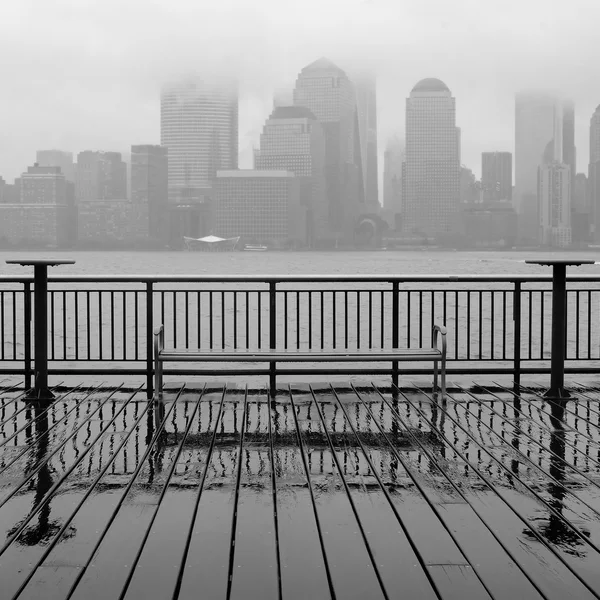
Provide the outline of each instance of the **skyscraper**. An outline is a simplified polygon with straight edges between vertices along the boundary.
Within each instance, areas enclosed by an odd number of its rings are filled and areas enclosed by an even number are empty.
[[[360,142],[360,154],[365,203],[368,210],[379,209],[378,186],[378,159],[377,154],[378,142],[377,138],[376,85],[375,78],[368,74],[353,77],[356,93],[358,133]]]
[[[404,143],[397,135],[388,141],[384,154],[383,193],[383,206],[385,211],[393,214],[394,223],[400,223],[400,217],[402,210],[402,172],[405,155]]]
[[[38,150],[36,154],[36,162],[41,167],[60,167],[61,171],[68,182],[75,183],[75,171],[72,152],[52,149],[54,150]]]
[[[509,152],[484,152],[482,155],[482,177],[481,182],[483,194],[483,202],[512,201],[512,154]]]
[[[306,242],[312,245],[318,244],[318,240],[326,236],[327,207],[326,203],[324,169],[325,161],[325,138],[321,125],[309,109],[301,106],[280,106],[275,108],[267,120],[260,137],[260,148],[255,154],[255,169],[260,170],[281,170],[292,172],[298,178],[300,191],[300,202],[307,210],[307,223]]]
[[[576,165],[576,156],[574,142],[574,108],[572,102],[558,100],[555,96],[539,92],[523,92],[516,95],[515,116],[515,206],[519,213],[519,227],[522,240],[533,241],[531,233],[537,230],[535,224],[539,222],[537,189],[539,180],[538,169],[541,165],[554,161],[568,165],[574,176]]]
[[[590,159],[588,170],[588,190],[591,215],[591,237],[597,243],[600,239],[600,104],[593,114],[590,121]]]
[[[302,69],[298,76],[294,92],[294,105],[307,107],[320,122],[325,134],[325,175],[327,194],[328,213],[327,226],[332,237],[336,239],[343,237],[349,238],[353,235],[360,206],[364,204],[364,189],[362,181],[362,166],[360,158],[360,142],[358,132],[358,120],[355,89],[345,72],[326,58],[322,58]]]
[[[236,86],[231,81],[208,81],[196,76],[164,87],[161,98],[161,145],[167,148],[169,157],[168,176],[169,200],[174,203],[187,204],[201,203],[207,200],[217,170],[238,168],[238,100]]]
[[[77,161],[75,189],[76,201],[115,200],[127,199],[127,170],[119,152],[112,152],[82,151],[78,154]]]
[[[437,238],[455,234],[458,229],[459,185],[460,168],[459,159],[459,138],[455,116],[455,100],[447,86],[438,79],[431,78],[421,80],[413,88],[406,104],[406,152],[405,175],[403,179],[403,219],[402,228],[406,232]]]
[[[168,234],[167,216],[168,202],[168,149],[155,145],[132,145],[131,150],[131,201],[135,204],[148,205],[149,238],[155,241],[166,243]]]
[[[540,166],[538,173],[539,180],[538,184],[539,212],[539,240],[541,244],[559,247],[568,247],[571,243],[571,179],[570,166],[555,160],[554,162]]]

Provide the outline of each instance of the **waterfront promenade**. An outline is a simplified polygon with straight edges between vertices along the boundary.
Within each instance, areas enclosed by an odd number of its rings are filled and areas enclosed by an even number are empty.
[[[55,387],[56,400],[45,408],[24,403],[18,380],[2,380],[0,411],[0,582],[2,598],[345,598],[441,598],[445,599],[588,598],[600,597],[600,393],[589,381],[584,389],[572,382],[569,387],[574,397],[560,414],[541,398],[542,387],[504,387],[480,378],[475,386],[451,384],[447,403],[434,402],[427,388],[406,383],[399,391],[364,383],[280,386],[275,402],[269,402],[267,388],[214,382],[197,388],[179,379],[167,386],[165,418],[157,428],[144,388],[116,387]]]

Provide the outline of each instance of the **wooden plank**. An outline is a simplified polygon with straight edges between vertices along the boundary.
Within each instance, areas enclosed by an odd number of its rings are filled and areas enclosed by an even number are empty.
[[[228,570],[231,548],[231,530],[235,504],[236,471],[239,458],[239,442],[242,428],[243,396],[234,396],[228,393],[225,399],[223,415],[216,429],[223,435],[228,434],[230,442],[225,450],[216,444],[212,451],[203,488],[200,492],[199,504],[195,520],[192,524],[191,542],[186,556],[179,594],[179,598],[192,598],[201,594],[203,600],[225,598],[227,591]]]
[[[217,424],[218,409],[223,395],[222,390],[216,389],[203,395],[195,419],[196,423],[190,431],[185,449],[178,461],[178,466],[162,502],[125,597],[134,599],[147,597],[170,598],[173,594],[189,528],[197,495],[198,486],[209,456],[209,445],[198,445],[193,442],[194,434],[213,431]]]
[[[275,532],[275,511],[272,486],[272,468],[270,452],[269,431],[270,408],[266,393],[261,393],[259,397],[252,396],[252,401],[248,401],[246,413],[246,431],[251,431],[253,435],[251,444],[244,442],[242,447],[240,488],[237,509],[238,513],[235,537],[233,578],[230,598],[235,599],[258,598],[267,600],[278,598],[278,556]]]
[[[274,449],[274,463],[276,476],[280,545],[282,588],[282,597],[291,600],[303,600],[307,598],[329,598],[329,586],[309,485],[304,467],[291,404],[288,399],[278,399],[276,404],[272,407],[272,430]]]
[[[318,514],[323,532],[324,544],[327,560],[331,571],[332,581],[336,596],[346,599],[383,598],[384,596],[360,532],[359,527],[332,457],[331,449],[311,452],[310,436],[313,431],[322,432],[322,426],[309,390],[295,387],[293,391],[294,404],[298,413],[298,429],[302,439],[305,457],[310,469],[310,476]]]

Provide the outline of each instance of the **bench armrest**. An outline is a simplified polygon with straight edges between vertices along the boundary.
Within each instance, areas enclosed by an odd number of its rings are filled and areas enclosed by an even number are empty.
[[[162,350],[164,350],[164,325],[160,324],[162,325],[155,327],[154,332],[154,356],[156,360]]]
[[[441,349],[442,357],[445,358],[447,349],[447,331],[446,326],[434,325],[432,331],[432,344],[435,349],[438,349],[438,335],[441,335],[442,348]]]

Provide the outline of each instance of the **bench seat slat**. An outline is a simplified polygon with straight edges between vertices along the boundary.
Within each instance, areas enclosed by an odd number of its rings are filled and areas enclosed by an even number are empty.
[[[413,349],[401,349],[393,350],[387,349],[357,350],[323,350],[313,351],[291,350],[204,350],[164,350],[159,355],[159,360],[164,361],[201,362],[201,361],[214,362],[238,361],[243,362],[319,362],[323,360],[335,362],[364,361],[392,361],[396,360],[409,361],[432,360],[441,359],[442,355],[441,351],[435,349],[417,348]]]

